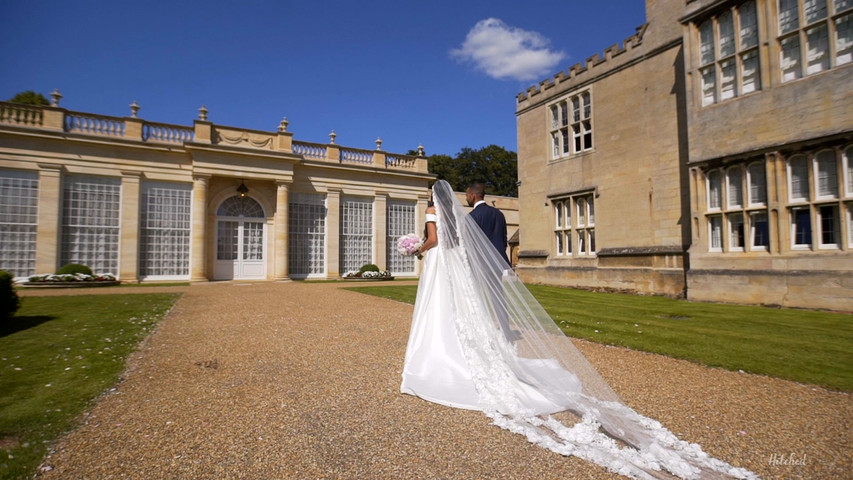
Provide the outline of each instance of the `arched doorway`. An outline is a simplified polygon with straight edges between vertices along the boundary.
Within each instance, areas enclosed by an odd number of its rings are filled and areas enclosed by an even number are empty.
[[[225,199],[217,210],[216,229],[216,257],[214,271],[214,280],[236,279],[266,279],[266,219],[263,208],[258,202],[250,198],[236,195]]]

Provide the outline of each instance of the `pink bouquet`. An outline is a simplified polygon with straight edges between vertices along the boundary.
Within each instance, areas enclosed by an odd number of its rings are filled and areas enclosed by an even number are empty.
[[[416,255],[419,248],[423,245],[423,241],[415,234],[408,234],[400,237],[397,241],[397,251],[402,255]]]

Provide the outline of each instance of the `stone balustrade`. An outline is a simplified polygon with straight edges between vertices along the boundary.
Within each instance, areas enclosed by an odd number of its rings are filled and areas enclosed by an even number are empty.
[[[271,132],[215,125],[206,120],[206,108],[201,119],[195,121],[193,126],[187,126],[144,121],[136,116],[140,107],[135,103],[131,106],[133,115],[129,117],[118,117],[71,111],[55,106],[39,106],[0,102],[0,126],[5,125],[39,130],[62,131],[84,136],[121,138],[127,140],[154,143],[181,145],[188,143],[201,143],[280,152],[298,155],[307,160],[397,170],[407,170],[417,173],[428,173],[427,160],[424,155],[415,156],[389,153],[379,150],[381,143],[377,143],[377,150],[359,149],[335,145],[333,135],[331,143],[327,144],[294,141],[284,121],[277,132]]]

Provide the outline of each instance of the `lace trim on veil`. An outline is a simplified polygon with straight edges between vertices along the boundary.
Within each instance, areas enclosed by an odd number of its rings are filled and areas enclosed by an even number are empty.
[[[439,271],[454,294],[452,304],[455,326],[483,411],[497,426],[525,436],[530,442],[560,454],[580,457],[622,475],[639,479],[659,479],[677,477],[687,479],[736,478],[758,479],[754,473],[708,456],[698,445],[680,440],[657,421],[644,417],[625,405],[547,314],[497,253],[472,218],[468,217],[447,182],[438,180],[433,189],[437,220]],[[580,419],[570,427],[549,413],[566,410]],[[557,406],[546,412],[538,411],[531,398]]]

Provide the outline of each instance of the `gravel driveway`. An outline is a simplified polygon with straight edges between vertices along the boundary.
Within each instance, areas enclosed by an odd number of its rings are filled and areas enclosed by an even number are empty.
[[[39,478],[50,479],[529,479],[620,479],[595,465],[573,458],[566,458],[529,444],[524,438],[490,425],[482,413],[447,408],[399,393],[400,376],[413,306],[342,290],[340,283],[228,283],[200,284],[178,289],[187,292],[130,361],[121,383],[80,419],[79,427],[61,440],[46,460]],[[770,479],[850,478],[852,468],[853,406],[850,395],[771,378],[708,368],[666,357],[579,341],[578,345],[629,406],[660,421],[683,439],[700,443],[707,452]],[[157,287],[122,289],[117,293],[156,292]]]

